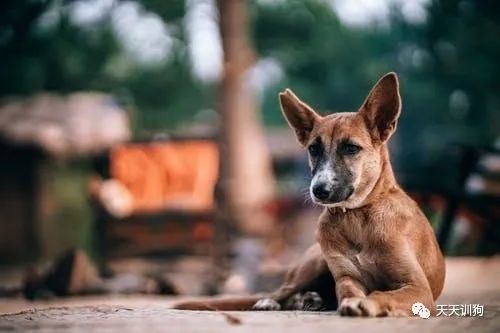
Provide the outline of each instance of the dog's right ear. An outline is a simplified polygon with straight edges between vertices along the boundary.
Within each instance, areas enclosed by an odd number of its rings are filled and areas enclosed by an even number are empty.
[[[401,110],[401,99],[399,89],[399,82],[396,74],[392,72],[383,76],[375,85],[372,89],[361,108],[358,114],[363,118],[374,138],[378,139],[382,142],[386,142],[396,130],[397,123]]]
[[[286,89],[285,91],[280,93],[279,96],[282,113],[290,126],[294,130],[298,140],[303,146],[305,146],[313,129],[315,124],[322,117],[315,112],[312,108],[300,100],[290,89]]]

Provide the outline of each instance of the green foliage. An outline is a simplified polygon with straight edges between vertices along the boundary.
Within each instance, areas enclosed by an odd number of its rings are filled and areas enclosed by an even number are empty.
[[[2,3],[0,13],[0,62],[2,66],[0,73],[0,97],[12,95],[28,95],[41,91],[50,91],[64,94],[80,90],[97,90],[115,94],[119,99],[128,103],[135,111],[136,128],[139,132],[143,130],[162,130],[190,120],[198,110],[204,108],[212,99],[212,88],[203,86],[193,78],[186,55],[184,37],[182,33],[181,20],[184,15],[184,1],[153,1],[147,0],[143,2],[145,10],[153,10],[172,26],[178,46],[167,61],[149,65],[142,65],[135,62],[127,56],[112,30],[109,18],[105,18],[95,26],[87,27],[78,26],[70,21],[66,6],[58,7],[54,1],[26,1]],[[53,26],[42,27],[39,22],[43,14],[55,9],[58,16]]]
[[[146,10],[148,10],[157,14],[165,20],[165,22],[174,23],[178,24],[185,14],[185,0],[171,0],[167,1],[161,0],[139,0]]]
[[[45,11],[49,9],[49,2],[44,2],[42,9],[39,1],[27,1],[23,9],[16,8],[4,9],[7,13],[12,13],[10,20],[3,21],[6,26],[2,27],[2,31],[12,31],[4,38],[0,48],[0,61],[2,65],[2,70],[0,84],[0,95],[21,94],[30,94],[41,90],[56,91],[63,93],[84,89],[109,89],[115,82],[105,75],[106,61],[117,54],[119,50],[118,46],[108,26],[104,26],[98,31],[84,31],[71,24],[66,15],[62,15],[54,27],[49,29],[40,29],[37,25],[37,21]]]
[[[498,3],[493,1],[485,2],[445,0],[431,2],[428,9],[428,22],[422,25],[407,23],[397,7],[393,9],[387,26],[359,28],[347,28],[341,24],[327,2],[315,0],[298,1],[291,0],[253,7],[254,39],[260,55],[277,58],[283,67],[285,76],[280,84],[266,91],[263,106],[264,118],[267,124],[283,124],[276,101],[276,92],[290,86],[297,94],[320,110],[353,111],[359,107],[370,88],[380,76],[389,71],[396,71],[400,76],[403,99],[403,111],[395,141],[394,157],[399,168],[411,169],[433,164],[440,159],[451,141],[477,145],[491,144],[500,132],[498,81],[500,68],[497,64],[499,57],[500,12]]]
[[[403,129],[398,140],[404,147],[401,157],[418,156],[418,151],[427,151],[417,159],[433,160],[448,142],[456,140],[477,144],[490,143],[500,131],[498,85],[500,49],[499,4],[494,1],[447,0],[433,1],[429,4],[427,22],[422,25],[409,25],[395,7],[386,26],[355,28],[344,27],[326,0],[288,0],[273,2],[251,2],[252,35],[258,56],[276,58],[285,73],[279,84],[265,88],[262,104],[263,118],[267,125],[285,125],[278,110],[276,93],[287,86],[320,110],[346,111],[355,110],[378,77],[388,71],[397,71],[401,76],[404,110],[400,125]],[[41,30],[39,23],[40,17],[61,3],[48,0],[26,1],[4,1],[0,6],[0,96],[16,94],[27,95],[43,90],[65,93],[90,89],[111,92],[129,102],[136,111],[136,127],[139,131],[169,129],[190,121],[199,110],[215,107],[215,85],[202,84],[194,78],[186,50],[187,44],[183,22],[186,11],[186,1],[141,0],[142,9],[158,14],[166,23],[175,40],[173,50],[168,60],[161,63],[146,65],[134,62],[124,51],[113,32],[108,17],[90,28],[73,25],[64,6],[55,25]]]
[[[439,85],[449,92],[458,89],[465,91],[470,99],[470,111],[463,115],[462,121],[468,125],[473,135],[479,139],[494,139],[500,132],[500,98],[498,97],[500,68],[498,61],[500,57],[500,3],[496,1],[458,1],[442,0],[433,2],[429,8],[429,19],[424,30],[425,45],[434,60],[433,77],[439,81]]]
[[[321,110],[344,111],[354,111],[360,104],[376,78],[382,73],[395,69],[391,64],[395,62],[395,55],[391,48],[390,34],[382,30],[350,30],[341,25],[338,19],[327,3],[316,1],[291,1],[273,6],[263,6],[257,9],[255,24],[255,39],[258,51],[262,55],[277,58],[285,69],[285,80],[280,85],[281,89],[288,86],[298,93],[302,98]],[[270,121],[282,123],[281,115],[275,111],[277,107],[275,90],[268,96],[275,104],[272,112],[274,116],[269,115]]]

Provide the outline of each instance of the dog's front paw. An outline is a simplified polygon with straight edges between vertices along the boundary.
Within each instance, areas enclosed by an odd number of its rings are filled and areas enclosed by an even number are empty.
[[[281,305],[276,301],[270,298],[264,298],[259,300],[254,304],[252,308],[253,310],[268,311],[277,311],[281,309]]]
[[[323,306],[323,302],[320,296],[317,292],[307,292],[302,296],[303,304],[303,310],[308,311],[317,311],[321,310]]]
[[[355,297],[347,298],[343,299],[340,305],[338,310],[341,316],[346,316],[372,317],[379,315],[378,304],[374,301],[367,298]]]

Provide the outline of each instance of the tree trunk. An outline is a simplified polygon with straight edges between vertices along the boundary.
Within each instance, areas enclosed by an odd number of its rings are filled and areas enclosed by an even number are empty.
[[[265,234],[272,224],[269,218],[264,213],[262,208],[266,201],[273,197],[274,185],[270,156],[267,148],[254,93],[245,78],[247,71],[253,63],[255,57],[249,41],[247,9],[247,0],[218,0],[220,31],[224,55],[223,75],[219,88],[219,101],[218,110],[220,117],[220,147],[221,151],[220,168],[220,177],[217,196],[219,212],[217,224],[219,228],[219,235],[226,233],[225,243],[227,244],[227,225],[245,234],[257,235]],[[224,242],[223,235],[219,240],[221,247]]]

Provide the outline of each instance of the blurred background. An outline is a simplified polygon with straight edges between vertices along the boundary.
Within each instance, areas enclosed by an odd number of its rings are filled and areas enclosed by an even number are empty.
[[[393,164],[402,186],[418,201],[431,221],[446,255],[495,255],[500,249],[500,10],[498,1],[446,0],[258,0],[254,1],[178,0],[74,0],[7,0],[0,3],[0,277],[7,288],[23,281],[25,294],[29,297],[97,291],[134,290],[152,280],[153,288],[138,291],[190,294],[237,293],[269,289],[277,284],[286,266],[314,241],[315,222],[320,210],[308,200],[309,173],[306,156],[283,120],[276,94],[287,87],[322,113],[357,110],[377,78],[390,71],[399,73],[404,107],[397,132],[390,142]],[[48,274],[39,267],[52,261]],[[82,277],[76,284],[75,274]]]

